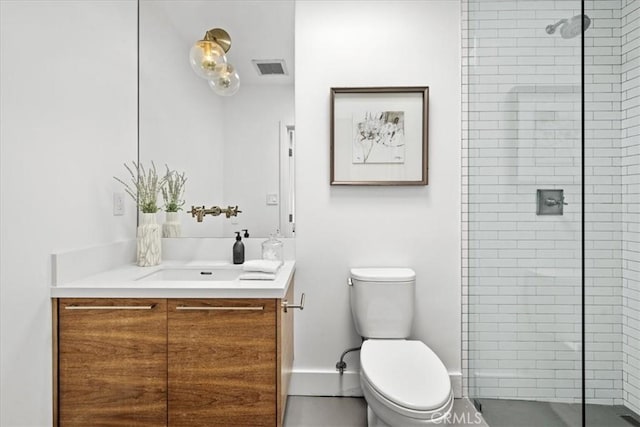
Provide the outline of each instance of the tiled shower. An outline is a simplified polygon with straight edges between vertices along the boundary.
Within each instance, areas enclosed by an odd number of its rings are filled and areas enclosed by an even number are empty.
[[[640,414],[640,0],[463,0],[463,84],[463,352],[465,391],[471,399],[505,399],[583,404],[616,405]],[[536,204],[564,203],[562,215],[539,215]],[[538,202],[538,190],[563,190],[564,198],[543,196]]]

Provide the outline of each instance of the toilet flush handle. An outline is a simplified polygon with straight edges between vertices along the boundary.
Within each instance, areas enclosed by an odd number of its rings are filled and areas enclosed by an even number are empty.
[[[347,280],[348,287],[349,286],[353,286],[353,283],[351,278],[350,276]]]

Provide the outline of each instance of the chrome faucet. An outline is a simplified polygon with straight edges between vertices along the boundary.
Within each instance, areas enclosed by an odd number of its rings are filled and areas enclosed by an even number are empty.
[[[213,206],[207,209],[205,206],[199,207],[192,206],[190,213],[191,213],[193,219],[193,217],[197,218],[197,222],[202,222],[205,215],[218,216],[224,214],[226,218],[230,218],[232,216],[236,216],[243,211],[238,209],[237,204],[235,207],[229,206],[226,208],[221,208],[217,206]]]

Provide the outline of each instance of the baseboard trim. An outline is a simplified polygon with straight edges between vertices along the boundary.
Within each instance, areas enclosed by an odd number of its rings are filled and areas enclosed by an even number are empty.
[[[338,371],[316,371],[308,370],[304,371],[298,370],[293,370],[289,391],[289,395],[314,396],[362,396],[362,393],[359,382],[359,372],[345,372],[341,375]]]
[[[451,380],[452,388],[454,394],[454,398],[461,398],[463,397],[462,390],[462,376],[461,372],[449,372],[450,380]]]
[[[362,391],[360,387],[358,372],[344,372],[341,376],[337,371],[321,370],[293,370],[289,392],[290,395],[311,396],[342,396],[347,397],[362,396]],[[454,397],[458,398],[462,397],[462,374],[453,372],[449,374],[451,380]]]

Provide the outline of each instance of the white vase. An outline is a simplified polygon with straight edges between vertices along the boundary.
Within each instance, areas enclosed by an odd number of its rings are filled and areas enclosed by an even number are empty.
[[[173,238],[181,236],[181,224],[178,216],[178,212],[165,212],[166,216],[165,218],[165,222],[162,227],[162,237],[167,238]]]
[[[139,225],[137,231],[137,266],[154,266],[160,264],[161,260],[161,235],[160,226],[156,223],[156,213],[140,213]]]

